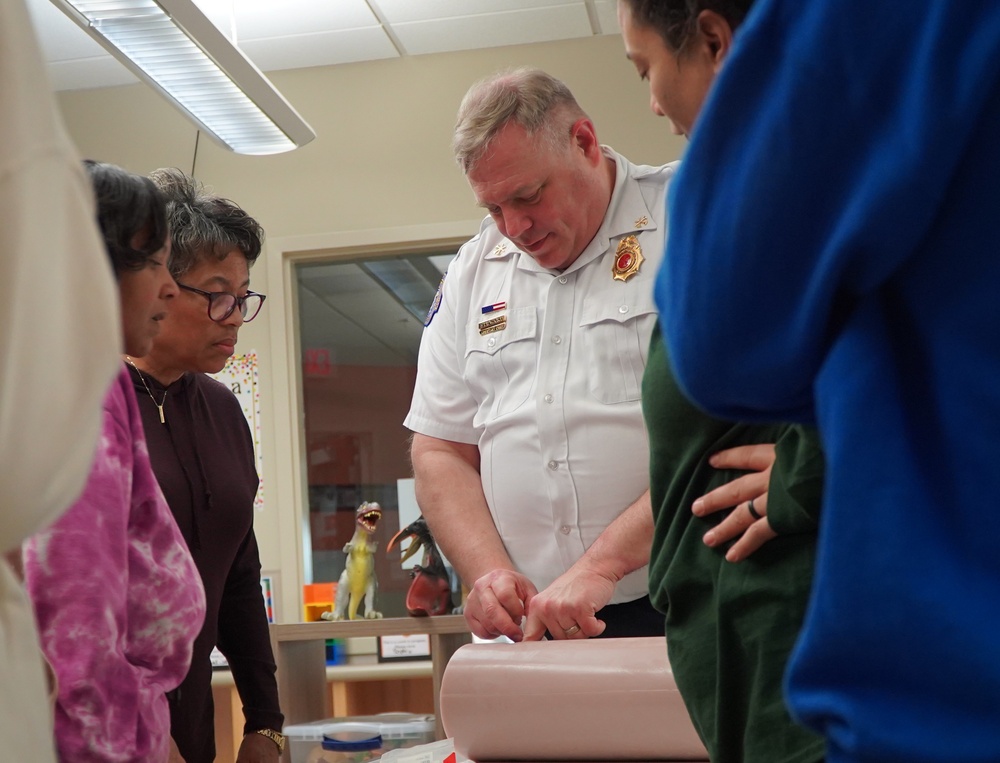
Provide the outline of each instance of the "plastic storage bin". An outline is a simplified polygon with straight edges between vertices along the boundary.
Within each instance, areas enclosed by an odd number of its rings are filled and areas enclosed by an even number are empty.
[[[385,713],[376,715],[335,718],[300,724],[285,725],[283,732],[286,737],[291,763],[309,763],[311,754],[317,756],[322,754],[323,735],[346,723],[356,723],[373,724],[378,726],[382,741],[382,750],[387,751],[392,749],[415,746],[434,741],[435,733],[435,716],[409,713]]]
[[[308,754],[307,763],[370,763],[379,759],[382,753],[382,740],[379,724],[344,722],[330,724],[325,730],[320,749],[314,749]]]

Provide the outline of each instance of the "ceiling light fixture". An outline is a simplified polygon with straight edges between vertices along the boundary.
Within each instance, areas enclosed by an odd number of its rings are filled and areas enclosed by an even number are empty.
[[[175,105],[199,127],[237,154],[263,155],[290,151],[311,141],[316,134],[261,72],[207,17],[191,0],[51,0],[121,62]]]

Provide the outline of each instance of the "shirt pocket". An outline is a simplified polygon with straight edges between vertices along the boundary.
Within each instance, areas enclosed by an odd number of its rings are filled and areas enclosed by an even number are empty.
[[[595,299],[584,308],[580,324],[587,363],[590,394],[601,403],[608,404],[639,401],[641,393],[641,384],[647,358],[648,347],[657,316],[655,306],[649,301],[609,303]]]
[[[537,334],[537,313],[535,307],[524,307],[506,311],[502,314],[507,320],[502,330],[481,334],[480,324],[500,317],[487,315],[469,324],[467,334],[464,378],[479,403],[479,425],[501,416],[514,412],[528,400],[534,386],[536,372]]]

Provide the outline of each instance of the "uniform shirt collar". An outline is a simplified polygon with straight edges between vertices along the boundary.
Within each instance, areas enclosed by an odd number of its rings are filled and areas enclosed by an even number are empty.
[[[604,153],[616,162],[616,179],[609,206],[602,225],[593,239],[580,256],[565,272],[571,272],[583,267],[609,250],[612,240],[621,238],[627,235],[657,228],[656,219],[649,209],[630,170],[630,164],[626,158],[606,146],[601,146]]]

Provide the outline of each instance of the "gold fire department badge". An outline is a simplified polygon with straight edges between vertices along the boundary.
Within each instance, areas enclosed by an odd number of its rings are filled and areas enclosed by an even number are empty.
[[[614,280],[626,281],[638,272],[640,267],[644,260],[636,235],[630,235],[620,241],[617,247],[612,270]]]

